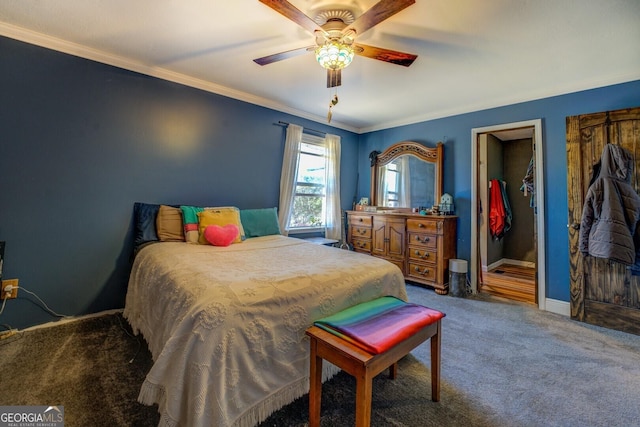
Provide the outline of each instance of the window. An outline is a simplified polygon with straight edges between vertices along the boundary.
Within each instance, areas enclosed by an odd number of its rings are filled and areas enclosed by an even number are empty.
[[[385,199],[383,202],[383,206],[394,207],[399,207],[399,201],[398,197],[399,193],[398,189],[399,185],[399,172],[396,164],[391,162],[385,169],[385,175],[383,178],[385,184],[384,189],[384,195]]]
[[[316,228],[324,228],[326,213],[326,182],[327,178],[326,169],[326,149],[323,138],[303,134],[298,155],[298,167],[295,182],[295,189],[291,214],[289,220],[289,230]]]
[[[392,162],[387,164],[382,167],[378,183],[379,194],[377,202],[383,206],[390,207],[411,206],[411,180],[410,163],[414,156],[403,155]]]
[[[340,136],[328,134],[323,138],[303,133],[303,127],[289,123],[287,129],[280,184],[279,223],[281,231],[285,236],[290,232],[324,231],[327,238],[340,240],[342,228],[341,224],[340,175]]]

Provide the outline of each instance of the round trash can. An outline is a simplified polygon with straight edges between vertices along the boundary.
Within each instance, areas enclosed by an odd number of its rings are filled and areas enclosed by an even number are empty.
[[[467,297],[467,261],[460,259],[449,259],[449,294],[456,297]]]

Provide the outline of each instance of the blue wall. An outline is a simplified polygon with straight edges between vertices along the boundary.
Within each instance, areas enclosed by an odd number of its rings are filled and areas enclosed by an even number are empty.
[[[470,260],[471,174],[471,130],[475,128],[542,118],[545,191],[545,214],[547,265],[547,298],[569,301],[569,245],[567,227],[568,215],[567,192],[566,117],[575,115],[640,106],[640,81],[628,83],[512,105],[369,133],[360,137],[359,194],[369,194],[370,165],[363,161],[373,149],[381,151],[392,144],[404,140],[413,140],[433,147],[439,141],[445,142],[444,191],[454,195],[456,214],[460,217],[458,223],[458,258]]]
[[[547,297],[569,301],[565,129],[565,116],[636,106],[640,105],[640,81],[373,132],[360,136],[321,124],[206,92],[0,37],[0,93],[3,101],[0,110],[0,239],[7,242],[3,277],[20,279],[20,285],[39,294],[58,313],[75,315],[123,307],[131,254],[131,218],[133,202],[232,205],[244,208],[277,206],[285,129],[274,124],[281,120],[342,136],[342,208],[350,208],[359,174],[358,198],[369,195],[369,152],[403,140],[414,140],[432,146],[446,136],[444,190],[454,195],[459,218],[458,257],[470,258],[470,141],[472,128],[542,117],[546,189],[547,265]],[[53,320],[28,294],[21,292],[18,299],[8,301],[0,323],[20,328]]]
[[[210,205],[234,205],[242,208],[278,206],[280,176],[285,129],[274,124],[281,120],[340,135],[342,139],[342,181],[343,207],[349,208],[355,191],[358,135],[268,109],[165,81],[0,37],[0,91],[2,102],[0,109],[0,239],[7,242],[3,277],[20,279],[20,285],[36,293],[54,310],[63,314],[75,315],[123,307],[130,264],[132,230],[131,223],[134,202]],[[19,291],[19,299],[8,301],[0,323],[21,328],[55,319],[40,308],[29,294]]]

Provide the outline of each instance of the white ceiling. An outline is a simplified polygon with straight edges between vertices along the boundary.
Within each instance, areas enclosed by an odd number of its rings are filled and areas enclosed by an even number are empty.
[[[640,0],[420,0],[357,38],[360,43],[417,54],[419,58],[408,68],[358,56],[342,73],[342,86],[338,88],[339,104],[333,108],[332,125],[359,133],[602,86],[640,79]],[[255,65],[252,59],[313,44],[313,35],[257,0],[0,0],[0,35],[6,36],[181,83],[325,123],[332,90],[326,88],[326,75],[311,53],[264,66]],[[367,11],[377,0],[289,0],[306,14],[319,3],[354,4]]]

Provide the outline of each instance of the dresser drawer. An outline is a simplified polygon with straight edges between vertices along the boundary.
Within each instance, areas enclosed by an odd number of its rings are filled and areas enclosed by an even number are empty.
[[[352,226],[350,231],[350,235],[352,239],[363,238],[367,239],[371,239],[372,235],[372,231],[371,227],[357,226]]]
[[[422,262],[437,263],[437,252],[434,248],[430,248],[410,246],[408,254],[410,262]]]
[[[358,252],[362,252],[371,253],[371,240],[352,239],[352,243],[354,250]]]
[[[384,259],[398,266],[403,273],[406,280],[421,286],[432,287],[439,294],[446,294],[448,290],[446,265],[449,259],[456,257],[456,234],[457,216],[418,215],[402,211],[390,213],[359,211],[347,211],[347,236],[350,247],[356,252]]]
[[[422,280],[431,281],[435,281],[436,277],[437,269],[434,265],[415,263],[409,260],[408,267],[406,272],[409,277],[413,277]]]
[[[422,247],[435,249],[437,246],[437,240],[438,240],[436,235],[422,234],[424,233],[408,232],[408,244],[412,246],[418,246]]]
[[[388,261],[395,265],[402,271],[403,275],[405,275],[404,260],[397,259],[391,258],[378,257],[378,258],[387,260]],[[375,256],[377,255],[372,255]]]
[[[350,215],[349,218],[349,225],[354,226],[366,226],[371,227],[372,225],[372,216],[370,215]]]
[[[428,220],[411,218],[407,220],[407,230],[410,232],[414,232],[432,234],[437,234],[440,227],[438,227],[439,221]]]

